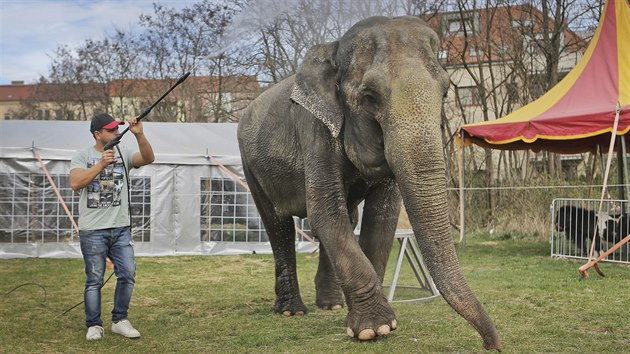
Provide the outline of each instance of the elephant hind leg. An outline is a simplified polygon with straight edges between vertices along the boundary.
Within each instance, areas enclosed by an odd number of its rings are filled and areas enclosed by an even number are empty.
[[[255,179],[245,170],[246,175],[250,188],[251,192],[268,235],[274,257],[275,265],[275,289],[276,297],[274,311],[287,316],[307,314],[308,309],[304,304],[300,296],[296,267],[295,240],[295,225],[292,216],[278,216],[270,200],[255,181]]]
[[[323,245],[320,242],[320,253],[318,269],[315,277],[316,295],[316,305],[320,308],[326,310],[334,310],[342,308],[344,304],[344,301],[341,288],[336,277],[333,266]]]

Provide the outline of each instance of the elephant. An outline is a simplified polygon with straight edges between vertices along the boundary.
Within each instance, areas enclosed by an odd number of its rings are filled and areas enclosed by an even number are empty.
[[[240,119],[237,134],[245,177],[269,237],[275,264],[275,312],[289,316],[306,314],[308,310],[300,295],[296,267],[294,216],[307,217],[313,234],[320,242],[320,257],[315,277],[316,305],[323,309],[335,309],[347,304],[348,312],[344,322],[348,336],[366,341],[390,334],[397,326],[395,314],[383,293],[382,283],[401,207],[404,202],[415,235],[435,284],[446,302],[480,333],[486,349],[500,350],[501,343],[494,325],[466,282],[457,258],[449,221],[446,188],[446,171],[441,134],[441,106],[450,84],[449,76],[437,61],[438,35],[422,20],[413,16],[391,17],[376,16],[359,21],[337,40],[310,47],[296,73],[267,89],[248,105]],[[360,235],[355,236],[356,207],[364,201]]]

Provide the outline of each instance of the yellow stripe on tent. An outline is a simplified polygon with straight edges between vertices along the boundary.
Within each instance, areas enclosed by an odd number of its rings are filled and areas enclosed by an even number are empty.
[[[630,6],[626,0],[615,0],[617,17],[617,38],[619,74],[619,101],[622,106],[630,105]]]

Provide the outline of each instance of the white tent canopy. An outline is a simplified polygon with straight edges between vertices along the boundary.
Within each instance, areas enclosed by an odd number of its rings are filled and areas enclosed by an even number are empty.
[[[208,151],[227,165],[240,165],[240,154],[236,137],[236,123],[163,123],[145,122],[144,130],[154,150],[156,157],[155,164],[187,164],[198,165]],[[46,160],[63,160],[70,159],[75,151],[95,143],[89,131],[90,121],[46,121],[24,120],[0,120],[0,158],[33,158],[30,148],[34,145]],[[127,145],[131,148],[136,148],[133,136],[129,131],[121,140],[121,145]],[[121,126],[121,130],[127,126]]]
[[[217,165],[215,160],[242,178],[242,169],[236,134],[237,125],[232,123],[166,123],[144,122],[144,131],[152,145],[156,156],[155,163],[131,171],[130,176],[139,180],[139,185],[132,187],[132,201],[139,198],[139,227],[133,227],[137,255],[182,255],[207,254],[270,253],[270,247],[249,193],[235,183],[234,179]],[[41,166],[34,155],[33,148],[38,152],[76,218],[76,196],[67,185],[70,160],[76,150],[92,145],[94,141],[89,131],[90,121],[57,121],[9,120],[0,122],[0,258],[23,257],[80,257],[78,239],[68,217],[61,209]],[[133,134],[129,132],[121,139],[121,145],[133,149],[137,148]],[[297,242],[298,250],[307,251],[315,249],[311,242]],[[232,230],[215,230],[217,223]],[[51,224],[61,226],[51,228]]]

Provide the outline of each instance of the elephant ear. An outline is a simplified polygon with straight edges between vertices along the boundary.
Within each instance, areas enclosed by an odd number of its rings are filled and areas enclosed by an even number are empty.
[[[295,83],[290,98],[295,102],[303,107],[324,123],[328,127],[331,132],[332,136],[336,138],[340,133],[343,122],[341,110],[337,93],[337,85],[336,83],[337,71],[334,59],[338,45],[337,41],[330,43],[317,45],[309,49],[302,64],[299,68],[296,74]]]

